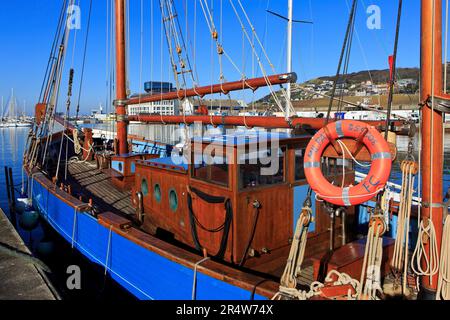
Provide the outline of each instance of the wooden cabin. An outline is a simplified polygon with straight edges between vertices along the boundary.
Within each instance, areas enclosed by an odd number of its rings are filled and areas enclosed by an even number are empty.
[[[296,223],[308,191],[308,187],[303,170],[303,155],[311,135],[290,136],[286,134],[246,132],[242,134],[225,135],[193,140],[190,154],[152,159],[136,160],[135,183],[132,194],[134,205],[138,206],[137,193],[141,195],[144,218],[141,228],[152,234],[163,233],[171,235],[174,239],[193,248],[206,250],[208,254],[233,264],[238,264],[262,272],[278,273],[285,265]],[[306,257],[329,250],[330,244],[331,215],[315,197],[313,192],[312,203],[315,218],[310,228]],[[333,240],[335,249],[343,244],[343,240],[352,241],[352,227],[347,227],[344,236],[340,218],[333,218]],[[323,165],[325,174],[329,179],[342,182],[342,165],[339,160],[325,158]],[[345,174],[346,183],[354,183],[353,167],[349,167]],[[346,217],[346,225],[354,222],[354,208],[349,208]],[[276,167],[276,171],[266,173]]]

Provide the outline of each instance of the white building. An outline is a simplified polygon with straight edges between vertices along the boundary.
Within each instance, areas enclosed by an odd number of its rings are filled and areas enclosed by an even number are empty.
[[[128,115],[149,114],[173,115],[177,115],[179,112],[179,104],[178,100],[164,100],[160,101],[152,102],[130,105],[128,105]]]

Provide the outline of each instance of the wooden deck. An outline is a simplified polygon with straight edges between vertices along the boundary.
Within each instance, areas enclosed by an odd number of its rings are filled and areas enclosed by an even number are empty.
[[[131,196],[130,192],[123,192],[114,187],[111,181],[111,175],[110,171],[97,169],[95,163],[83,162],[75,162],[70,164],[68,168],[70,185],[71,185],[73,195],[77,197],[81,195],[85,201],[92,199],[95,206],[100,212],[112,212],[121,215],[133,215],[135,211],[131,203]]]
[[[111,172],[108,170],[98,170],[95,163],[83,162],[74,162],[69,165],[68,171],[70,184],[72,188],[73,195],[77,196],[82,195],[84,202],[91,198],[95,206],[100,212],[112,212],[122,216],[127,216],[134,215],[135,211],[131,203],[131,196],[130,192],[124,192],[120,191],[112,184],[111,177]],[[299,284],[307,286],[314,281],[313,276],[313,268],[311,262],[305,261],[306,265],[299,279]],[[272,276],[280,277],[285,267],[282,267],[271,273]]]

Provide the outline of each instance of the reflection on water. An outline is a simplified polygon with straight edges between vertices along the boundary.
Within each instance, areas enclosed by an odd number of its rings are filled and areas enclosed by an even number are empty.
[[[35,219],[30,215],[22,213],[15,213],[15,226],[19,234],[34,255],[41,259],[52,271],[49,278],[63,299],[76,300],[92,299],[97,300],[129,300],[134,298],[127,292],[109,278],[104,276],[103,269],[92,265],[65,241],[43,220],[39,218],[37,225]],[[17,198],[22,187],[22,159],[29,128],[0,128],[0,206],[5,213],[9,214],[4,171],[5,166],[12,168]],[[67,267],[71,265],[78,265],[81,270],[81,290],[68,290],[66,286],[67,274]],[[26,178],[24,177],[24,188],[26,191]]]

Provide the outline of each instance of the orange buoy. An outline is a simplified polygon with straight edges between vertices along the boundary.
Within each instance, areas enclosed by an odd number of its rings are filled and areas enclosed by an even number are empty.
[[[373,198],[379,191],[383,189],[390,175],[392,163],[392,158],[388,144],[379,132],[374,128],[365,123],[352,120],[342,120],[330,124],[318,131],[311,140],[306,150],[304,160],[304,167],[306,178],[312,189],[322,199],[333,204],[343,206],[348,206],[361,204]],[[321,170],[321,157],[326,147],[334,140],[340,139],[346,137],[360,140],[367,148],[371,154],[372,164],[369,172],[367,176],[362,182],[355,186],[344,187],[344,188],[333,185],[325,178]]]

